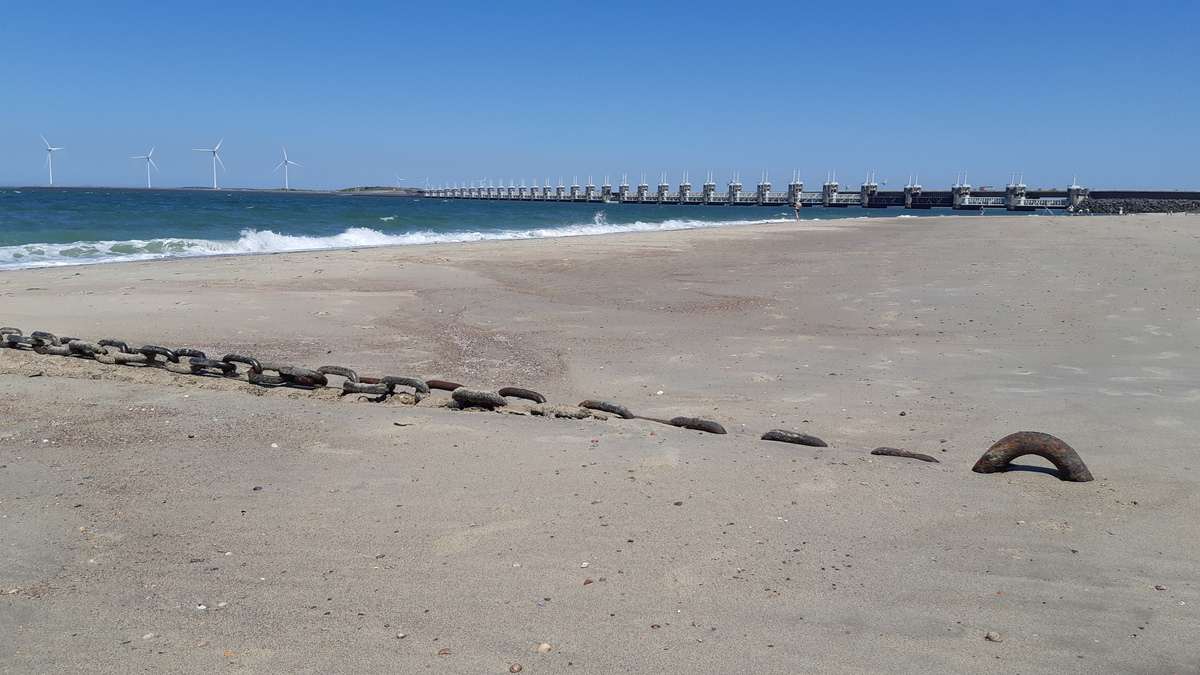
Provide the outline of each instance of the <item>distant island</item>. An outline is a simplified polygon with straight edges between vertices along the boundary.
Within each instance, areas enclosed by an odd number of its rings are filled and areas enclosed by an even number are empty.
[[[419,188],[405,187],[369,186],[356,186],[337,190],[338,193],[361,194],[374,194],[398,196],[413,196],[418,197],[424,195],[424,190]]]

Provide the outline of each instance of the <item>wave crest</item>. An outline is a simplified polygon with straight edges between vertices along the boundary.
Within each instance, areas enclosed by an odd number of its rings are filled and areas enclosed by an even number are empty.
[[[591,223],[573,224],[547,228],[438,232],[427,230],[392,234],[364,227],[353,227],[329,236],[287,235],[268,230],[244,229],[237,240],[217,240],[182,238],[165,238],[138,240],[24,244],[0,247],[0,269],[47,267],[167,258],[286,252],[464,242],[550,238],[633,232],[666,231],[768,223],[789,222],[787,218],[757,220],[709,221],[673,219],[656,222],[608,223],[603,212],[597,212]]]

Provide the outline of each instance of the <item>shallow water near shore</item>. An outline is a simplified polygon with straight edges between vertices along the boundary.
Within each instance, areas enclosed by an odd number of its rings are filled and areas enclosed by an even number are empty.
[[[0,270],[165,258],[492,240],[527,239],[627,232],[674,230],[793,220],[792,209],[775,207],[722,207],[447,200],[410,197],[240,191],[0,188]],[[925,217],[951,214],[950,210],[906,211],[899,209],[805,209],[802,219],[817,220],[905,215]]]

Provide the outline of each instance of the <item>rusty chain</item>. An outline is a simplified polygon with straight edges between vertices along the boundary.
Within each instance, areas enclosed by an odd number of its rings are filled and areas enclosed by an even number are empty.
[[[26,335],[18,327],[0,327],[0,347],[43,354],[93,360],[106,364],[158,368],[177,374],[226,379],[244,379],[250,384],[269,388],[286,387],[307,390],[330,388],[339,389],[342,396],[354,394],[372,396],[371,401],[382,402],[396,395],[398,386],[412,390],[403,392],[415,405],[434,390],[450,391],[452,400],[461,408],[492,410],[508,406],[507,397],[535,402],[534,414],[549,414],[542,408],[547,398],[535,391],[519,387],[504,387],[495,392],[469,389],[455,382],[402,376],[366,377],[349,368],[331,364],[313,369],[261,361],[251,356],[229,353],[218,359],[211,359],[202,351],[188,347],[173,350],[157,345],[145,345],[133,350],[126,341],[108,338],[92,342],[73,337],[61,337],[45,331],[34,331]],[[1005,437],[993,445],[974,466],[973,472],[990,473],[1006,470],[1011,460],[1027,454],[1043,456],[1055,464],[1063,480],[1079,482],[1093,481],[1092,475],[1073,448],[1054,436],[1037,432],[1019,432]],[[720,423],[702,418],[679,416],[668,420],[636,415],[624,406],[608,401],[588,399],[577,404],[577,409],[602,411],[619,418],[647,420],[679,428],[723,435],[727,432]],[[816,447],[827,447],[822,439],[795,431],[775,429],[762,435],[760,439]],[[895,456],[936,463],[936,459],[928,455],[882,446],[872,451],[872,455]],[[329,376],[342,378],[341,387],[330,385]]]
[[[222,379],[235,379],[266,388],[285,387],[304,390],[335,389],[342,395],[364,395],[374,402],[382,402],[400,393],[416,404],[435,390],[449,391],[452,399],[459,407],[493,410],[507,406],[509,398],[522,399],[540,406],[548,402],[542,393],[522,387],[504,387],[495,392],[469,389],[460,384],[444,380],[401,376],[367,377],[350,368],[328,364],[314,369],[264,361],[244,354],[229,353],[218,359],[211,358],[203,351],[190,347],[172,349],[158,345],[148,344],[135,348],[123,340],[106,338],[93,342],[71,337],[61,337],[45,331],[34,331],[27,335],[17,328],[0,326],[0,347],[52,355],[94,360],[106,364],[156,368],[177,374]],[[724,430],[719,423],[695,418],[677,418],[668,421],[642,417],[646,419],[678,427],[723,434]],[[587,400],[579,404],[579,408],[602,411],[626,419],[636,418],[625,407],[611,402]],[[341,378],[340,386],[331,384],[330,377]]]

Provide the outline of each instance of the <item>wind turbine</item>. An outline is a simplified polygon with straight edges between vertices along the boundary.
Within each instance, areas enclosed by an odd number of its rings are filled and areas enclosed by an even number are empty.
[[[286,148],[282,147],[283,157],[281,162],[272,170],[276,172],[282,167],[283,168],[285,183],[284,190],[290,190],[290,187],[288,173],[288,167],[293,165],[296,166],[302,166],[299,164],[289,159],[286,152]],[[214,170],[214,182],[215,180],[215,168]]]
[[[49,143],[43,134],[41,137],[46,147],[47,155],[47,165],[49,169],[49,185],[53,188],[53,167],[52,158],[53,152],[65,149],[64,147],[53,147]]]
[[[147,188],[151,189],[151,175],[150,170],[152,165],[157,172],[158,168],[152,157],[155,148],[153,147],[146,155],[138,156],[131,156],[131,159],[138,159],[145,160],[146,166]]]
[[[401,188],[401,182],[407,181],[408,179],[400,177],[397,172],[395,175],[396,184],[395,188],[398,192]],[[428,189],[428,179],[426,179],[426,186]]]
[[[192,148],[195,151],[212,153],[213,190],[218,189],[217,176],[217,164],[220,163],[222,170],[226,170],[226,168],[219,156],[218,152],[223,142],[223,138],[212,148]]]

